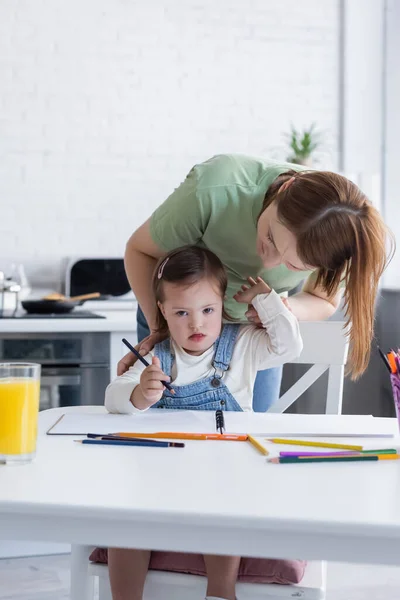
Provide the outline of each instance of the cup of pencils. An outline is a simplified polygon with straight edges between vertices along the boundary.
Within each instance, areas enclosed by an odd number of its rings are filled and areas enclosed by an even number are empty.
[[[395,409],[398,425],[400,431],[400,349],[396,352],[392,350],[386,354],[383,353],[379,347],[378,348],[380,355],[388,370],[389,371],[393,396]]]

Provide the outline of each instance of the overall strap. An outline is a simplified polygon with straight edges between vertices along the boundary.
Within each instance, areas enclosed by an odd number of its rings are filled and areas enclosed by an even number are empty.
[[[155,354],[159,359],[161,364],[161,368],[166,375],[171,376],[172,362],[171,347],[170,338],[168,338],[155,345],[154,350]]]
[[[240,328],[240,324],[225,324],[222,329],[220,336],[215,343],[215,351],[213,359],[213,366],[224,371],[228,370],[232,357],[237,336]]]

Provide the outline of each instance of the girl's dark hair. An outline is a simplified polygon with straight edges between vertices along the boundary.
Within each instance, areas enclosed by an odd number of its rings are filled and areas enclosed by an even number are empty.
[[[262,212],[272,203],[276,201],[278,220],[296,236],[298,254],[303,263],[318,268],[316,284],[324,289],[329,297],[334,297],[343,279],[345,284],[344,296],[346,325],[350,325],[350,348],[347,372],[351,372],[354,380],[363,373],[368,364],[373,333],[375,303],[379,280],[388,262],[386,245],[389,241],[389,256],[393,253],[394,239],[379,213],[360,189],[345,177],[332,172],[316,171],[288,171],[277,178],[269,188],[264,201]],[[287,189],[280,190],[281,186],[293,178]]]
[[[224,266],[218,257],[208,249],[195,246],[184,246],[170,252],[159,261],[155,269],[153,276],[152,284],[155,300],[157,304],[157,331],[161,333],[168,333],[168,326],[158,306],[158,302],[164,302],[164,282],[168,282],[176,284],[183,284],[189,287],[203,278],[214,279],[216,282],[220,291],[222,300],[224,299],[227,287],[227,275]],[[226,312],[224,307],[222,313],[224,319],[231,321],[233,320]]]

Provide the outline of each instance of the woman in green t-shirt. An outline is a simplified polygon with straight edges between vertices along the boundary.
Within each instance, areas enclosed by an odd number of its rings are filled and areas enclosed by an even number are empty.
[[[127,244],[125,262],[127,275],[141,308],[138,312],[138,335],[141,351],[146,354],[160,338],[155,328],[156,308],[151,290],[151,279],[156,261],[172,249],[188,244],[203,245],[216,253],[226,267],[229,281],[225,308],[234,318],[257,320],[256,312],[234,302],[233,295],[246,280],[247,276],[260,276],[279,293],[289,291],[305,280],[302,289],[287,300],[291,309],[300,320],[322,320],[330,317],[338,308],[343,290],[347,324],[351,323],[348,369],[354,380],[362,374],[368,363],[373,332],[374,307],[379,279],[386,265],[386,243],[389,233],[380,215],[357,186],[343,176],[330,172],[305,170],[296,165],[240,155],[219,155],[193,168],[184,181],[141,227],[134,232]],[[253,404],[255,410],[265,410],[278,398],[281,372],[272,369],[259,373],[255,386]],[[128,353],[118,364],[118,374],[124,372],[134,361],[133,355]],[[144,315],[150,327],[146,335]]]

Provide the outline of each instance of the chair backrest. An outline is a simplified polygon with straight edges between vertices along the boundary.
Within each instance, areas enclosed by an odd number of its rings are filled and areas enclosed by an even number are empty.
[[[329,370],[326,409],[326,413],[337,414],[341,412],[343,389],[344,367],[347,359],[348,349],[348,338],[343,321],[304,321],[299,323],[303,341],[303,350],[300,357],[291,362],[301,364],[312,364],[311,368],[288,390],[280,398],[270,409],[269,412],[278,413],[282,412],[294,403],[325,371]]]

